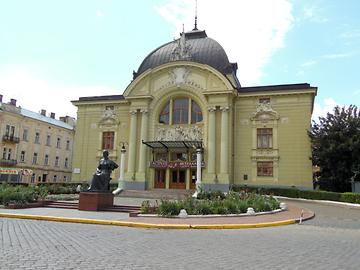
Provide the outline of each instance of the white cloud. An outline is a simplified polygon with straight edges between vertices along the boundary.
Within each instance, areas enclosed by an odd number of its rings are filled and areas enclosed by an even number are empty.
[[[41,109],[45,109],[48,113],[52,112],[56,113],[56,117],[68,115],[76,118],[76,107],[71,104],[70,100],[78,100],[79,97],[84,96],[96,96],[100,93],[103,95],[112,95],[119,94],[118,90],[96,85],[89,86],[83,85],[79,86],[73,85],[66,85],[60,86],[57,84],[41,79],[30,71],[20,66],[14,66],[0,73],[0,94],[4,95],[3,102],[8,102],[12,98],[18,100],[17,105],[35,112],[39,112]]]
[[[103,11],[99,10],[96,11],[96,16],[99,17],[103,17],[104,15]]]
[[[286,34],[291,28],[293,24],[292,6],[289,1],[285,0],[262,1],[258,0],[239,1],[235,0],[212,1],[198,0],[198,28],[202,30],[205,29],[209,37],[216,39],[225,49],[231,62],[238,62],[239,69],[238,73],[240,81],[243,85],[250,85],[259,84],[263,72],[263,68],[269,61],[272,55],[278,50],[284,46],[284,39]],[[169,0],[162,6],[157,6],[156,10],[165,20],[174,25],[175,31],[175,35],[177,38],[182,30],[182,24],[185,23],[185,31],[192,30],[194,23],[195,1],[191,0]]]
[[[318,120],[320,116],[322,117],[326,116],[328,112],[332,113],[335,106],[338,106],[343,107],[332,98],[325,98],[322,105],[318,103],[315,103],[314,106],[312,117],[313,120],[318,121]]]
[[[309,20],[309,21],[317,23],[324,23],[329,21],[327,17],[322,16],[322,9],[315,5],[311,5],[313,6],[308,6],[303,9],[304,17],[305,20]]]
[[[349,57],[353,55],[353,53],[340,53],[338,54],[330,54],[324,55],[321,57],[328,59],[335,59]]]
[[[310,61],[306,62],[300,65],[303,67],[311,66],[317,64],[317,61]]]
[[[345,32],[340,35],[341,38],[348,39],[359,38],[360,36],[360,30],[356,30],[358,29],[354,30],[350,30]]]

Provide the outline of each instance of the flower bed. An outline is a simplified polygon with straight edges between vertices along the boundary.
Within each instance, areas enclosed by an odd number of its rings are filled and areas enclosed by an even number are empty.
[[[149,201],[144,201],[141,208],[141,213],[144,214],[155,213],[161,216],[170,217],[179,215],[181,209],[185,209],[188,215],[204,215],[219,214],[221,215],[246,213],[248,208],[253,208],[255,212],[264,212],[279,209],[280,204],[278,200],[270,196],[264,196],[253,193],[237,192],[230,192],[225,195],[225,194],[219,191],[215,191],[211,192],[202,192],[199,194],[197,199],[190,197],[183,200],[172,201],[170,200],[161,200],[160,205],[151,205]]]

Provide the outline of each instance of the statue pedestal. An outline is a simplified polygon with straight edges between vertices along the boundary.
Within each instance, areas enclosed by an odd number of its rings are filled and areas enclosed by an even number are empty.
[[[110,192],[81,192],[80,195],[79,200],[79,204],[78,208],[79,210],[90,211],[98,211],[104,208],[111,207],[113,206],[114,195]]]

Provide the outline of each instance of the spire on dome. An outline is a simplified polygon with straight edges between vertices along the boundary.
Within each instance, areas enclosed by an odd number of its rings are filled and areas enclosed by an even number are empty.
[[[197,0],[195,0],[195,20],[194,27],[193,31],[194,31],[198,30],[197,25]]]

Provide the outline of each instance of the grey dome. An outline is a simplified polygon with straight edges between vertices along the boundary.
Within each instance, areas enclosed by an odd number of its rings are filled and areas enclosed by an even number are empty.
[[[134,73],[134,78],[135,78],[147,70],[151,69],[166,63],[178,60],[186,60],[209,65],[225,75],[231,74],[236,76],[237,64],[229,62],[226,52],[218,42],[208,37],[204,31],[193,30],[193,31],[185,33],[186,46],[189,48],[187,58],[178,59],[174,59],[174,53],[179,45],[179,39],[173,41],[165,44],[159,47],[153,51],[144,59],[136,73]]]

